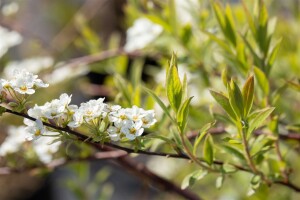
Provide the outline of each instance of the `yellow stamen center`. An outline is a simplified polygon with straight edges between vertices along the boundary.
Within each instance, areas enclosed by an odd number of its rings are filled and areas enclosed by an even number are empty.
[[[26,86],[22,86],[21,85],[20,90],[25,91],[29,90],[28,89]]]
[[[41,135],[41,129],[40,131],[39,129],[35,131],[35,136],[37,136]]]
[[[131,134],[135,134],[136,133],[136,129],[135,128],[131,128],[130,131]]]

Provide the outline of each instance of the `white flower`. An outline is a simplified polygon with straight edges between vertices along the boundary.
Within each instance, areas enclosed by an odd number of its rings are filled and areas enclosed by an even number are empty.
[[[121,132],[122,124],[120,123],[114,123],[114,126],[111,125],[107,130],[108,134],[109,132],[109,138],[110,136],[111,140],[115,141],[119,141],[120,139],[120,135],[123,133]]]
[[[55,99],[50,102],[51,103],[47,102],[43,107],[43,113],[46,118],[50,119],[57,118],[67,113],[67,108],[71,100],[72,95],[68,96],[66,93],[62,93],[64,94],[61,94],[59,99]]]
[[[122,108],[123,109],[120,109],[116,111],[110,112],[108,116],[110,122],[118,123],[122,123],[130,118],[128,118],[129,113],[128,113],[130,110]]]
[[[28,125],[27,126],[25,129],[26,132],[30,133],[30,136],[26,139],[29,140],[33,140],[38,138],[45,132],[45,128],[41,120],[38,119],[34,121],[30,120],[26,118],[24,120],[24,124]]]
[[[0,26],[0,39],[1,37],[0,44],[0,58],[6,53],[8,49],[12,47],[21,43],[22,42],[22,38],[20,34],[14,31],[10,31],[5,28],[4,28]]]
[[[15,69],[13,73],[13,78],[10,82],[12,88],[17,92],[21,94],[31,94],[35,93],[34,86],[39,87],[47,87],[50,85],[43,83],[43,81],[37,78],[38,76],[31,73],[25,70]]]
[[[107,114],[106,109],[107,111],[107,106],[104,102],[103,104],[104,98],[100,98],[97,100],[91,100],[85,103],[81,103],[80,107],[76,110],[74,115],[73,116],[73,121],[71,121],[68,125],[69,127],[74,128],[78,127],[84,122],[88,122],[92,120],[101,116],[101,117],[105,117]]]
[[[43,111],[43,107],[41,106],[35,105],[34,107],[29,109],[28,111],[28,115],[34,118],[40,118],[44,117]]]
[[[33,144],[33,148],[39,158],[39,160],[46,164],[51,162],[53,159],[53,154],[57,152],[61,144],[61,141],[57,141],[55,142],[53,141],[57,138],[55,137],[51,137],[43,136],[38,139],[33,141],[32,146]],[[45,133],[48,135],[53,135],[57,133],[53,132],[49,132],[49,131]]]
[[[155,39],[163,30],[163,29],[160,25],[156,24],[145,18],[139,18],[134,22],[133,26],[128,29],[127,32],[127,37],[125,47],[124,45],[124,50],[128,52],[131,52],[145,47]]]
[[[70,128],[76,128],[80,126],[83,122],[83,113],[78,111],[76,113],[76,110],[73,116],[73,121],[69,122],[68,125]]]
[[[136,137],[141,136],[144,130],[144,128],[142,128],[142,123],[140,122],[135,123],[135,122],[128,120],[124,123],[124,124],[121,129],[121,133],[122,132],[126,135],[124,136],[130,140],[134,140]]]
[[[28,127],[23,126],[17,127],[12,126],[8,128],[8,135],[5,139],[5,141],[1,144],[0,149],[0,156],[6,156],[6,155],[11,153],[15,153],[21,150],[21,148],[24,144],[26,142],[30,145],[32,145],[33,149],[37,155],[40,161],[41,161],[46,164],[52,161],[53,157],[53,154],[57,152],[61,143],[61,141],[59,141],[53,142],[58,138],[54,137],[49,137],[45,136],[37,138],[36,137],[31,135],[32,136],[29,137],[37,139],[31,142],[26,141],[26,137],[27,139],[29,134],[27,131],[28,131]],[[30,121],[32,120],[26,120],[26,124],[30,126],[41,126],[40,122]],[[58,133],[48,131],[43,133],[49,135],[54,135]]]
[[[4,79],[0,79],[0,92],[10,87],[11,87],[11,83],[8,81]]]
[[[144,114],[141,120],[142,120],[143,124],[142,125],[143,128],[148,128],[156,123],[158,121],[155,118],[155,114],[154,110],[146,110],[148,111],[144,111]]]
[[[68,115],[70,113],[72,114],[77,108],[77,106],[75,105],[68,105],[70,104],[72,95],[69,96],[68,94],[64,93],[60,95],[59,99],[55,99],[50,102],[46,102],[44,105],[40,106],[36,105],[32,108],[28,110],[28,115],[35,118],[43,118],[51,119],[58,118],[64,115]]]
[[[0,156],[4,156],[11,153],[15,153],[15,152],[19,151],[22,145],[25,141],[25,139],[28,135],[24,130],[25,126],[16,127],[12,126],[8,127],[8,132],[7,130],[8,135],[0,146]]]
[[[11,3],[4,4],[4,5],[1,10],[2,14],[5,16],[9,16],[15,14],[17,11],[18,13],[19,8],[19,4],[16,2],[9,2]]]

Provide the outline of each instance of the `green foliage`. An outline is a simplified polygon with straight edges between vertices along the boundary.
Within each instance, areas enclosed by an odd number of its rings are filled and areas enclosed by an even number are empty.
[[[175,53],[173,53],[172,56],[171,60],[169,63],[169,68],[167,69],[166,84],[167,96],[169,100],[171,107],[176,111],[178,111],[181,104],[182,98],[182,85],[179,77],[177,63],[177,59]]]

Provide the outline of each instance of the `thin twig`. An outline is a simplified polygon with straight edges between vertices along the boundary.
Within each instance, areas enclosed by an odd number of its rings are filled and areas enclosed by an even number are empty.
[[[109,143],[105,143],[102,145],[98,143],[93,142],[91,139],[84,135],[68,128],[57,127],[57,126],[44,122],[43,123],[44,125],[55,129],[70,133],[71,134],[77,137],[78,140],[85,142],[93,146],[97,149],[103,151],[110,151],[113,149],[111,148],[119,149],[124,151],[128,154],[132,153],[136,153],[149,155],[162,156],[169,157],[186,159],[190,159],[187,155],[183,154],[182,155],[178,154],[173,154],[161,153],[145,151],[141,150],[135,151],[132,149],[120,146],[115,144]],[[288,182],[280,180],[277,180],[273,182],[273,183],[282,185],[294,190],[294,191],[299,192],[300,192],[300,187],[297,186],[290,182]],[[35,121],[36,119],[25,114],[16,112],[6,108],[5,112],[9,113],[29,119]],[[230,164],[240,170],[246,172],[251,172],[251,170],[242,166],[234,164]],[[222,161],[220,161],[214,160],[213,163],[217,165],[221,165],[226,164]],[[126,160],[127,159],[123,160],[122,161],[123,157],[120,157],[116,158],[119,162],[125,164]],[[128,161],[126,165],[130,166],[132,165],[131,161]],[[157,177],[153,177],[151,178],[147,177],[153,181],[157,179]],[[175,186],[169,187],[169,186],[166,188],[173,188],[173,190]],[[180,191],[175,191],[176,193]],[[146,173],[144,174],[148,174],[148,172]],[[220,132],[215,132],[218,133]],[[159,176],[158,179],[160,178]]]
[[[130,169],[135,173],[156,185],[158,184],[163,189],[167,191],[175,193],[187,199],[194,200],[200,200],[202,199],[195,194],[188,190],[183,190],[173,183],[163,178],[158,176],[149,170],[144,164],[140,163],[139,163],[128,157],[123,157],[129,152],[124,151],[125,154],[119,157],[115,158],[116,162]],[[108,146],[104,144],[104,145],[97,143],[95,143],[86,136],[75,131],[71,130],[67,128],[57,127],[54,125],[47,123],[43,122],[44,125],[59,130],[64,131],[76,136],[79,140],[87,143],[96,148],[97,150],[104,151],[111,153],[113,149],[113,148]],[[6,109],[6,112],[16,115],[24,117],[31,120],[36,120],[36,119],[29,116],[21,113],[15,112],[9,109]],[[116,145],[112,145],[115,147],[116,149]]]

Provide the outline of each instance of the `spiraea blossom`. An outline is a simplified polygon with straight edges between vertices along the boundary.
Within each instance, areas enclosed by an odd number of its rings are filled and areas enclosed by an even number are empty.
[[[10,31],[5,28],[4,28],[0,26],[0,39],[1,37],[0,44],[0,59],[8,50],[8,49],[21,43],[22,42],[22,38],[20,34],[14,31]]]
[[[125,51],[130,52],[137,50],[142,49],[152,42],[153,40],[159,36],[159,35],[163,30],[163,28],[159,25],[154,23],[148,19],[146,18],[139,18],[134,22],[133,26],[128,29],[127,32],[126,45],[125,43],[124,49]]]
[[[49,86],[49,85],[45,83],[40,79],[38,79],[38,76],[31,73],[25,70],[20,69],[16,69],[13,73],[13,78],[10,80],[0,79],[0,85],[1,91],[7,91],[10,89],[20,94],[31,94],[35,93],[35,89],[38,88],[44,88]]]
[[[104,102],[103,104],[104,98],[100,98],[97,100],[91,100],[85,103],[81,103],[80,107],[76,110],[73,116],[73,120],[68,124],[69,127],[74,128],[79,127],[83,122],[87,123],[96,118],[100,117],[104,117],[107,115],[106,108],[107,106]]]
[[[41,120],[37,119],[34,121],[30,120],[26,118],[24,120],[24,124],[28,125],[27,126],[25,129],[26,132],[29,133],[28,137],[26,139],[30,141],[31,140],[37,139],[43,135],[46,131],[46,130]]]
[[[112,122],[112,125],[108,128],[108,132],[110,137],[112,140],[116,140],[124,136],[130,140],[132,140],[139,136],[141,136],[144,131],[144,128],[148,128],[156,123],[155,115],[153,110],[150,110],[146,111],[143,109],[136,106],[131,107],[133,108],[125,108],[119,109],[110,113],[109,113],[108,117],[110,122]]]
[[[46,102],[44,105],[40,106],[36,105],[28,110],[28,115],[35,118],[40,119],[56,119],[60,118],[65,120],[77,110],[77,106],[75,105],[68,105],[70,104],[72,95],[69,95],[65,93],[64,93],[60,95],[59,99],[55,99],[50,102]]]
[[[8,134],[4,141],[0,146],[0,156],[4,156],[8,154],[16,153],[17,152],[21,149],[21,145],[25,142],[25,138],[27,138],[29,134],[23,129],[26,127],[22,126],[19,127],[11,126],[9,128],[8,126],[7,132]]]
[[[4,157],[9,154],[13,154],[22,151],[22,148],[32,148],[40,161],[46,164],[52,161],[55,153],[59,150],[61,143],[60,141],[53,141],[57,138],[53,137],[49,137],[45,136],[35,140],[31,141],[25,139],[32,136],[27,132],[35,131],[39,130],[39,128],[43,129],[41,132],[48,135],[54,135],[54,132],[44,132],[44,129],[41,125],[41,122],[37,122],[29,120],[25,122],[30,124],[30,130],[24,126],[15,127],[15,126],[8,127],[7,131],[8,135],[0,146],[0,156]]]

